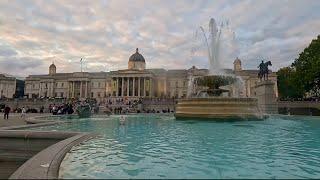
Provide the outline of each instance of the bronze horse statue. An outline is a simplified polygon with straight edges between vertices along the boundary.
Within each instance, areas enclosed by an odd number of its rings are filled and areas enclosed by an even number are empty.
[[[264,80],[268,80],[268,76],[269,72],[268,66],[272,66],[272,65],[271,61],[267,61],[266,63],[262,63],[259,65],[260,69],[259,74],[258,72],[258,77],[261,81],[263,77]]]

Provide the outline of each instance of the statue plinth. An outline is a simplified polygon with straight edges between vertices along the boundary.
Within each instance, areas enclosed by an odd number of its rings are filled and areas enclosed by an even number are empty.
[[[260,109],[262,113],[267,114],[277,114],[278,112],[278,104],[276,99],[276,95],[274,89],[274,84],[275,83],[269,80],[265,80],[265,81],[258,82],[256,86],[255,85],[256,91],[256,97],[257,95],[259,109]]]

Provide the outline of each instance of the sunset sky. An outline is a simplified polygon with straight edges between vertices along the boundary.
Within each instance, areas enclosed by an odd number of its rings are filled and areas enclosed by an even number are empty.
[[[242,0],[231,0],[227,1],[217,0],[203,1],[173,0],[134,0],[103,0],[99,1],[69,0],[62,1],[46,0],[0,0],[0,72],[18,76],[26,76],[30,74],[47,74],[48,66],[54,61],[57,67],[57,72],[69,72],[80,71],[80,57],[85,59],[84,69],[90,72],[115,70],[127,68],[128,57],[138,48],[145,58],[147,68],[186,69],[193,65],[203,68],[208,68],[208,63],[206,49],[202,39],[195,35],[201,25],[207,30],[210,18],[215,18],[218,23],[229,21],[230,29],[235,32],[235,39],[237,43],[237,49],[233,55],[238,57],[242,60],[244,69],[256,69],[261,58],[267,59],[273,62],[272,70],[277,70],[281,67],[289,65],[310,42],[320,34],[320,0]],[[232,63],[235,57],[222,59],[223,68],[233,68]],[[222,52],[226,51],[222,47]]]

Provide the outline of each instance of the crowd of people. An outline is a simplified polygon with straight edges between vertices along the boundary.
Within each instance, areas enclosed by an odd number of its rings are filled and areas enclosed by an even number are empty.
[[[291,102],[296,101],[300,101],[315,102],[320,102],[320,98],[316,97],[302,98],[282,98],[284,97],[278,99],[281,101],[291,101]]]
[[[103,101],[99,102],[99,103],[86,100],[85,103],[90,103],[93,113],[98,113],[100,106],[107,108],[107,111],[114,114],[142,113],[170,113],[174,112],[172,108],[167,108],[173,106],[175,102],[174,99],[149,98],[139,98],[135,99],[121,98],[108,98]],[[71,101],[73,102],[57,103],[53,103],[48,105],[47,107],[41,106],[38,108],[33,107],[29,107],[15,108],[13,109],[8,106],[1,107],[0,109],[4,114],[4,119],[9,119],[9,112],[21,113],[21,117],[25,117],[25,113],[51,113],[54,115],[72,114],[76,112],[76,108],[82,101]],[[158,108],[162,106],[164,108]]]
[[[100,104],[106,106],[109,110],[115,114],[139,113],[171,113],[174,111],[173,110],[169,108],[165,108],[166,104],[167,105],[171,107],[174,106],[175,102],[174,99],[148,98],[131,99],[123,98],[110,98]],[[157,109],[151,108],[153,107],[157,107]],[[158,107],[163,107],[164,105],[164,108],[160,108]]]
[[[49,108],[49,113],[52,113],[54,115],[71,114],[75,113],[74,112],[74,108],[73,110],[74,105],[71,103],[62,103],[64,104],[60,104],[56,105],[56,104],[51,105],[50,103]]]
[[[11,108],[10,107],[6,105],[3,110],[4,115],[4,119],[8,119],[7,120],[9,119],[9,115],[11,111]],[[26,107],[21,107],[23,108],[18,108],[20,109],[19,112],[20,114],[21,112],[21,118],[25,118],[25,115],[27,112],[25,108]],[[16,110],[13,112],[18,112]]]

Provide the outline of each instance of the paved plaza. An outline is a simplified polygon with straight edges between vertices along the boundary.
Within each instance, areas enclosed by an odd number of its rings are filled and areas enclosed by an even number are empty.
[[[22,125],[26,125],[26,123],[22,117],[21,119],[21,114],[19,113],[11,113],[9,114],[9,118],[8,120],[3,118],[4,116],[4,114],[2,113],[0,113],[0,128],[2,127],[15,126]],[[30,113],[26,114],[25,118],[34,117],[32,116],[37,116],[41,115],[38,113]],[[41,114],[42,115],[50,115],[48,114]]]

